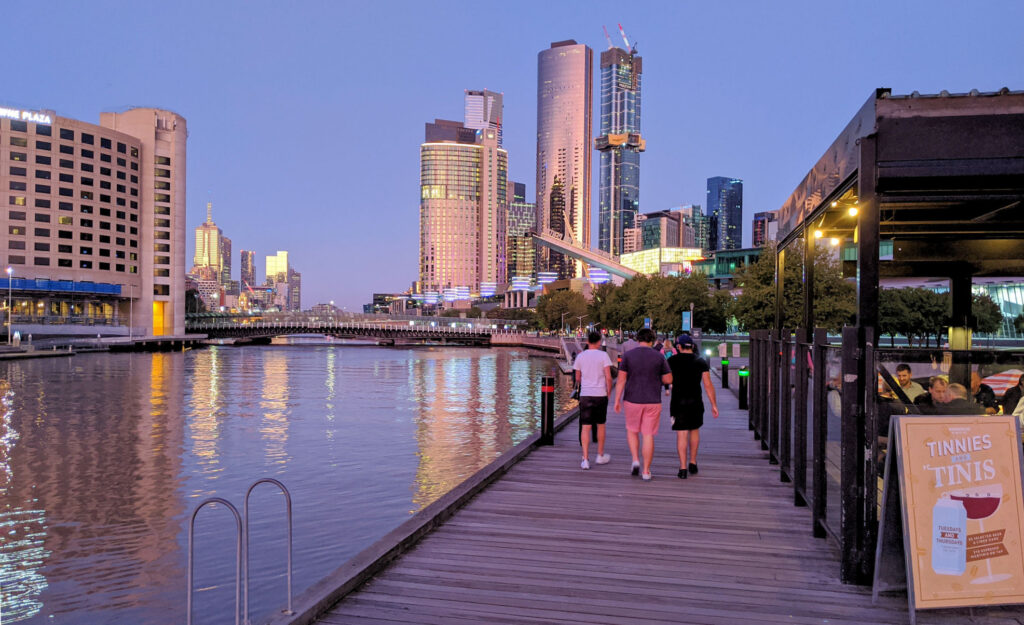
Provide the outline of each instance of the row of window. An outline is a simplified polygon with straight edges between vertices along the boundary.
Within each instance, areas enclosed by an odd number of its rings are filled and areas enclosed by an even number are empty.
[[[10,146],[17,147],[28,148],[29,144],[28,139],[24,137],[11,136],[9,142]],[[36,140],[34,144],[37,150],[48,151],[52,151],[52,145],[51,141]],[[59,152],[65,154],[74,155],[74,147],[66,144],[59,144]],[[80,152],[81,156],[92,159],[96,158],[93,150],[82,148]],[[113,162],[113,157],[109,154],[101,152],[99,156],[100,160],[104,162]],[[117,157],[117,163],[121,166],[128,166],[128,162],[126,158],[122,157]],[[131,168],[137,170],[139,163],[135,160],[131,160]],[[136,148],[132,148],[133,153],[132,156],[137,158]]]
[[[128,219],[132,222],[138,222],[138,216],[136,213],[128,214],[124,211],[118,210],[113,213],[117,219]],[[21,196],[10,196],[9,204],[16,206],[27,206],[25,198]],[[51,208],[51,201],[44,199],[36,198],[33,205],[37,208]],[[73,204],[69,202],[58,202],[58,209],[64,211],[73,211]],[[80,212],[84,214],[94,214],[93,206],[81,204],[80,207]],[[109,217],[113,214],[110,208],[101,206],[99,209],[99,216]],[[168,224],[161,227],[169,227],[169,219],[156,219],[157,225]],[[160,206],[156,212],[158,214],[169,214],[169,212],[163,213]],[[71,219],[66,217],[59,217],[60,223],[65,223],[64,219]]]
[[[15,250],[27,250],[26,242],[22,240],[10,240],[8,243],[8,249]],[[47,252],[51,251],[51,245],[47,242],[35,242],[33,245],[33,250],[39,252]],[[73,254],[73,245],[57,244],[57,252],[63,254]],[[93,255],[93,248],[88,246],[79,246],[79,255]],[[100,257],[112,257],[111,250],[106,248],[101,248],[96,251]],[[126,259],[126,253],[122,250],[114,250],[114,257],[120,259]],[[133,252],[127,255],[128,260],[137,261],[137,253]]]
[[[8,225],[8,234],[15,236],[27,236],[28,230],[27,226],[12,225]],[[39,227],[34,227],[33,235],[37,237],[51,237],[51,231],[49,228]],[[72,239],[74,234],[70,231],[58,230],[58,237],[62,239]],[[97,236],[100,243],[109,244],[112,238],[108,235],[101,234]],[[115,244],[121,246],[126,245],[126,238],[122,237],[115,237]],[[81,240],[91,241],[93,235],[90,233],[82,233]],[[127,244],[131,247],[137,247],[137,239],[127,240]],[[61,222],[61,225],[72,225],[68,222]],[[156,246],[160,248],[163,244]],[[157,251],[168,251],[159,249]]]
[[[19,255],[8,255],[8,265],[26,265],[26,260],[25,256]],[[120,264],[114,263],[113,267],[115,271],[120,272],[137,273],[137,266],[135,265],[128,267],[124,264]],[[33,266],[51,266],[51,258],[47,257],[33,257]],[[56,260],[56,266],[64,268],[70,268],[74,266],[72,259],[66,259],[60,258]],[[79,260],[79,269],[94,269],[94,262],[90,260]],[[113,265],[109,262],[97,262],[96,265],[99,270],[109,271]]]
[[[8,219],[12,221],[27,221],[27,213],[24,211],[18,211],[12,210],[8,212]],[[51,215],[47,213],[34,213],[34,222],[39,223],[51,223]],[[92,219],[80,218],[79,223],[80,227],[85,227],[92,228],[94,223]],[[58,216],[58,223],[65,225],[73,225],[70,216]],[[99,221],[99,228],[103,230],[111,230],[111,223],[106,221]],[[124,224],[114,224],[114,229],[118,232],[125,232],[126,228]],[[138,227],[132,226],[127,229],[131,235],[138,235]],[[156,231],[157,238],[166,238],[158,235],[170,233]],[[168,223],[165,227],[169,227],[169,220],[160,220],[164,223]]]
[[[20,120],[11,120],[10,125],[10,130],[14,132],[28,132],[28,123]],[[116,147],[117,152],[122,153],[129,153],[133,157],[138,157],[138,148],[133,146],[130,149],[125,143],[117,142]],[[61,128],[59,131],[59,138],[63,140],[75,141],[76,134],[74,130],[67,128]],[[52,136],[52,126],[41,124],[36,124],[35,134],[43,136]],[[95,145],[95,135],[88,133],[82,131],[79,135],[81,144]],[[112,140],[108,138],[100,137],[100,148],[113,149],[113,144]]]

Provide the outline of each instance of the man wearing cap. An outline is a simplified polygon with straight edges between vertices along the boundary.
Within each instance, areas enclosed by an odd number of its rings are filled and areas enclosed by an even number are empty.
[[[693,340],[690,335],[682,334],[676,340],[679,351],[667,360],[672,373],[673,384],[670,405],[672,428],[676,433],[680,468],[677,475],[681,479],[686,479],[688,474],[698,474],[697,453],[700,439],[699,429],[703,424],[704,407],[701,390],[702,383],[710,401],[712,414],[715,419],[719,416],[715,391],[711,380],[708,362],[696,354]]]
[[[660,423],[662,384],[671,384],[672,375],[664,356],[652,347],[655,340],[654,332],[647,327],[637,333],[638,346],[623,355],[619,371],[616,388],[615,411],[621,413],[625,399],[625,417],[628,443],[632,457],[631,475],[640,475],[645,482],[651,479],[650,469],[654,446],[654,439]],[[639,455],[641,434],[642,440],[643,470],[641,474]]]

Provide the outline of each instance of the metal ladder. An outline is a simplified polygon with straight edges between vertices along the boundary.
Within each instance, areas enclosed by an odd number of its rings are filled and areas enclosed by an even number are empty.
[[[256,486],[266,483],[278,486],[284,495],[286,502],[287,531],[287,608],[282,613],[293,616],[292,601],[292,504],[290,492],[280,481],[272,478],[262,478],[252,483],[247,490],[244,499],[243,508],[244,514],[240,516],[236,507],[225,499],[218,497],[207,498],[197,505],[191,516],[188,537],[187,592],[187,625],[192,625],[193,608],[194,552],[194,528],[195,520],[200,510],[209,504],[218,503],[228,508],[235,518],[236,535],[235,625],[239,625],[239,606],[241,598],[241,587],[244,579],[243,625],[250,625],[249,614],[249,497]]]

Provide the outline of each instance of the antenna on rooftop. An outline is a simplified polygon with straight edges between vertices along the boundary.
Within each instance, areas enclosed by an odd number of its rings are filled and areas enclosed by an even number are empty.
[[[608,43],[609,49],[613,49],[615,47],[609,34],[606,27],[602,26],[603,32],[604,30],[604,35]]]

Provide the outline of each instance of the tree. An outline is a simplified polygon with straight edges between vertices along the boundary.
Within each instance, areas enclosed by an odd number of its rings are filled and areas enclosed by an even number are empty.
[[[539,326],[538,316],[534,310],[527,308],[506,309],[500,308],[495,308],[487,313],[487,318],[498,321],[505,320],[521,320],[527,322],[525,328],[537,329]],[[519,328],[524,328],[524,326],[516,326]]]
[[[1017,316],[1014,320],[1014,326],[1017,332],[1024,334],[1024,313]]]
[[[993,334],[997,332],[1001,329],[1003,321],[1003,314],[998,304],[987,294],[974,294],[972,298],[972,308],[971,313],[975,320],[975,329],[978,333],[987,334]]]
[[[587,304],[582,294],[574,291],[563,290],[540,296],[537,305],[537,315],[544,328],[551,329],[560,329],[563,318],[568,318],[572,320],[577,317],[588,315]]]
[[[185,303],[186,313],[203,313],[208,311],[205,304],[201,298],[199,292],[195,289],[187,289],[185,295]]]

